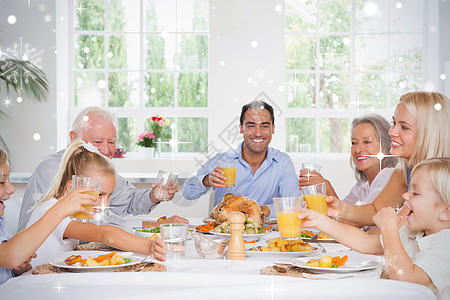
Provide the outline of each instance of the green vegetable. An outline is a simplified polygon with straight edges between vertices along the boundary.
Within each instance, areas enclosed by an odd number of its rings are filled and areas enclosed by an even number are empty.
[[[333,263],[332,262],[331,268],[338,268],[339,266],[337,264]]]
[[[304,238],[311,238],[311,236],[305,233],[301,233],[301,237]]]
[[[156,228],[146,229],[148,228],[137,229],[136,231],[140,232],[153,233],[160,233],[160,227],[154,227]]]
[[[124,258],[125,263],[128,263],[132,261],[132,259],[130,258]]]

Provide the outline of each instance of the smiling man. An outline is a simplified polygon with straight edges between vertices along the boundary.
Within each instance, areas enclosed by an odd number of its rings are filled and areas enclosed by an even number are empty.
[[[239,128],[244,140],[235,150],[231,149],[210,159],[201,167],[196,176],[189,178],[183,186],[182,191],[185,198],[191,200],[197,199],[208,191],[211,186],[214,190],[214,205],[218,204],[227,193],[253,198],[261,205],[268,205],[271,210],[271,216],[275,215],[273,201],[274,197],[300,196],[297,181],[297,176],[292,161],[287,154],[269,147],[275,128],[273,107],[263,101],[254,101],[242,107]],[[217,166],[220,159],[229,159],[236,160],[237,166],[235,186],[222,186],[226,178],[222,169]]]

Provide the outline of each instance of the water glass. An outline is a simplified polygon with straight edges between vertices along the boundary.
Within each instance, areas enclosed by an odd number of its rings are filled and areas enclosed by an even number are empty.
[[[316,185],[305,186],[301,188],[305,198],[306,203],[309,209],[312,209],[326,215],[327,213],[326,190],[326,186],[324,182],[323,183],[315,184]]]
[[[224,181],[223,186],[235,186],[236,174],[237,164],[237,160],[233,159],[220,159],[218,162],[218,166],[222,169],[225,174],[224,175],[227,179]]]
[[[72,175],[72,190],[75,190],[81,187],[93,187],[95,191],[93,192],[86,192],[93,195],[94,195],[98,198],[102,187],[103,181],[98,179],[76,175]],[[94,213],[94,207],[91,205],[83,205],[87,210],[91,212],[91,215],[87,215],[81,212],[75,214],[70,217],[73,221],[74,220],[82,222],[87,222],[93,217]]]
[[[167,252],[166,256],[168,260],[179,260],[185,258],[185,254],[187,241],[188,229],[189,224],[160,224],[161,239],[165,242],[167,248]]]
[[[278,228],[282,239],[287,240],[291,240],[298,239],[301,235],[301,230],[302,220],[298,218],[298,212],[302,209],[303,205],[303,197],[281,197],[279,198],[273,198],[273,200],[276,212]]]
[[[169,191],[174,188],[177,182],[178,175],[173,173],[168,172],[161,170],[159,170],[156,181],[155,180],[156,186],[154,190],[154,197],[162,201],[167,201],[169,195]]]

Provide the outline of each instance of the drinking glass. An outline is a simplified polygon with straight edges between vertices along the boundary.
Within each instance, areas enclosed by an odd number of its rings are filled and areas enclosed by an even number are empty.
[[[303,192],[306,203],[309,209],[312,209],[326,215],[327,213],[326,190],[326,186],[324,182],[323,183],[315,184],[316,185],[305,186],[301,188]]]
[[[302,170],[306,170],[307,169],[311,171],[320,172],[321,168],[321,166],[317,164],[309,163],[302,163]]]
[[[93,192],[85,192],[94,195],[98,198],[102,187],[103,181],[98,179],[76,175],[72,175],[72,190],[75,190],[81,187],[93,187],[95,191]],[[75,214],[70,217],[71,219],[82,222],[87,222],[93,217],[94,209],[93,205],[82,205],[92,214],[88,215],[81,212]]]
[[[291,240],[298,239],[301,235],[301,230],[302,220],[298,218],[298,212],[302,209],[303,205],[303,197],[282,197],[278,198],[273,198],[274,205],[275,207],[278,226],[279,231],[282,239],[287,240]]]
[[[220,159],[218,162],[219,167],[222,169],[225,174],[224,175],[227,179],[224,181],[223,186],[235,186],[236,173],[237,165],[237,161],[234,159]]]
[[[166,256],[168,260],[177,260],[185,258],[185,253],[187,241],[188,228],[188,224],[160,224],[161,239],[165,242],[167,248],[167,252]]]
[[[173,173],[168,172],[161,170],[159,170],[156,181],[156,186],[154,190],[154,197],[158,199],[163,201],[167,201],[169,193],[168,192],[173,188],[177,181],[178,175]]]

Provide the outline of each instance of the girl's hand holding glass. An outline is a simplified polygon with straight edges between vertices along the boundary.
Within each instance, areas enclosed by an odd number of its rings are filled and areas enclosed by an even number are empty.
[[[87,205],[92,207],[96,206],[96,205],[99,200],[94,194],[96,190],[92,187],[82,187],[71,191],[58,201],[54,206],[60,206],[65,216],[71,216],[77,213],[83,213],[90,216],[91,212],[84,206]]]
[[[152,257],[156,259],[161,261],[165,261],[166,260],[166,256],[165,255],[167,251],[165,247],[165,243],[160,239],[155,239],[157,240],[149,240],[150,244],[150,248],[149,252]]]

